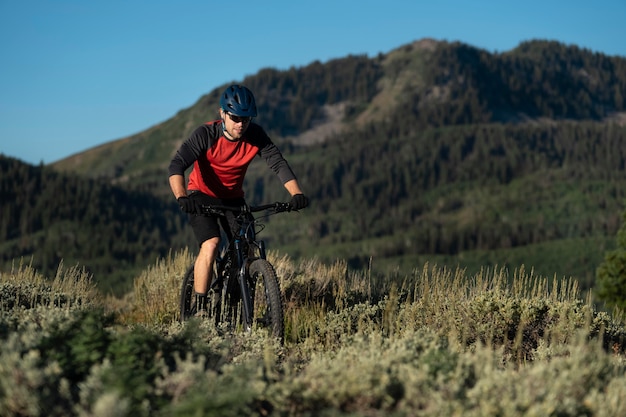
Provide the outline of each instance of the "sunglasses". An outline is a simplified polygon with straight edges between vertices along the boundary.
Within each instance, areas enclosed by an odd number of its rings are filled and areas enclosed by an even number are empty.
[[[226,114],[228,115],[231,120],[235,123],[240,123],[245,124],[249,123],[252,119],[252,117],[243,117],[237,116],[227,112]]]

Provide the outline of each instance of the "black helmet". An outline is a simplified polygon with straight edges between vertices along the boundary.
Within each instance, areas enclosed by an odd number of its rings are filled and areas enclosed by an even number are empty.
[[[257,111],[254,97],[251,91],[247,88],[240,85],[231,85],[225,90],[220,99],[220,106],[223,110],[236,116],[245,117],[256,117]]]

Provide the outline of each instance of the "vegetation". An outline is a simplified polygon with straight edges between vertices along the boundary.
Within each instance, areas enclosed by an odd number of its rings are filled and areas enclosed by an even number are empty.
[[[626,221],[617,233],[617,248],[606,253],[604,260],[598,269],[597,276],[598,298],[603,301],[611,307],[617,307],[622,310],[626,310]],[[626,211],[623,218],[626,220]]]
[[[285,345],[276,344],[261,328],[246,334],[194,320],[181,325],[177,322],[176,302],[180,280],[191,257],[185,250],[157,261],[135,279],[134,290],[123,299],[101,297],[83,270],[59,268],[55,280],[47,280],[24,264],[0,275],[0,408],[3,416],[176,416],[201,415],[336,416],[545,415],[574,416],[584,415],[621,416],[626,410],[623,398],[626,393],[626,332],[623,314],[595,311],[588,296],[583,300],[575,280],[551,280],[528,272],[522,267],[511,273],[504,269],[485,269],[476,275],[425,264],[409,276],[373,276],[369,270],[350,271],[345,260],[326,265],[313,259],[296,262],[274,251],[269,255],[283,281],[288,333]]]
[[[621,213],[625,210],[623,193],[626,177],[623,165],[626,128],[590,122],[562,122],[555,125],[518,126],[497,124],[459,126],[426,130],[409,137],[390,138],[381,142],[379,135],[358,135],[358,140],[329,142],[316,148],[303,149],[290,156],[314,203],[297,221],[306,227],[294,230],[292,218],[276,219],[272,224],[271,246],[299,257],[311,253],[328,262],[338,258],[348,260],[351,267],[363,268],[372,262],[377,272],[386,273],[400,265],[402,273],[409,273],[416,261],[434,260],[450,267],[469,267],[474,274],[483,266],[515,266],[522,263],[547,276],[557,273],[578,278],[585,289],[593,287],[596,271],[606,251],[614,247],[613,239],[621,223]],[[270,173],[260,169],[254,173],[256,191],[252,199],[279,198]]]
[[[609,56],[555,42],[537,41],[526,42],[508,53],[494,54],[463,44],[422,40],[375,57],[351,56],[323,63],[317,62],[284,71],[268,68],[241,80],[255,92],[259,106],[258,122],[266,127],[276,141],[285,142],[286,147],[304,145],[307,132],[332,118],[327,112],[340,114],[339,122],[326,133],[317,134],[316,141],[351,140],[358,144],[358,135],[351,134],[354,127],[363,128],[358,134],[370,133],[379,140],[404,136],[428,128],[455,125],[573,120],[601,121],[626,111],[626,58]],[[203,96],[192,106],[181,111],[171,118],[141,133],[106,144],[55,163],[54,168],[96,178],[104,178],[159,193],[163,184],[163,173],[178,146],[199,124],[217,117],[219,95],[227,85],[222,85]]]
[[[66,174],[61,174],[47,167],[29,165],[12,158],[0,157],[0,247],[2,266],[7,270],[12,263],[23,261],[47,275],[53,274],[61,261],[68,265],[83,264],[90,273],[102,278],[98,283],[101,290],[122,294],[131,289],[133,276],[158,258],[166,255],[171,248],[176,246],[176,234],[181,241],[185,235],[180,233],[186,221],[177,206],[166,203],[149,193],[132,192],[105,182]]]

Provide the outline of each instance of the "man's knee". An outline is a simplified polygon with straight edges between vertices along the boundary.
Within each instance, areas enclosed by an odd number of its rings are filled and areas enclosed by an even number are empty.
[[[207,240],[203,242],[200,248],[200,253],[205,256],[209,256],[213,255],[216,251],[219,245],[219,237],[215,237]]]

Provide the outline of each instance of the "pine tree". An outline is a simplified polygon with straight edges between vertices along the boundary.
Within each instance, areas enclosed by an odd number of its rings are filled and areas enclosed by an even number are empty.
[[[623,221],[622,225],[617,234],[617,247],[615,250],[608,252],[605,256],[604,262],[598,267],[596,278],[597,294],[599,299],[603,301],[610,307],[617,307],[626,311],[626,210],[622,216]]]

